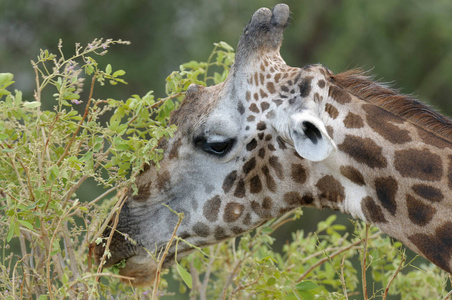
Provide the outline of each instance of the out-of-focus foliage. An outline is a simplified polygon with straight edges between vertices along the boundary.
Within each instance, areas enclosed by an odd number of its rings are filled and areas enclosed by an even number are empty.
[[[263,6],[271,7],[280,2],[285,2],[290,6],[292,14],[291,24],[286,30],[282,54],[290,65],[301,66],[311,63],[322,63],[336,72],[355,67],[362,67],[373,70],[377,77],[392,82],[404,92],[418,95],[421,100],[428,101],[451,116],[450,96],[452,92],[452,42],[452,2],[448,0],[391,0],[371,1],[349,0],[288,0],[284,1],[266,0],[221,0],[217,1],[201,0],[144,1],[140,0],[118,1],[60,0],[2,0],[0,4],[0,61],[3,69],[13,73],[21,84],[18,88],[31,95],[34,79],[26,58],[31,58],[42,49],[56,50],[55,45],[58,38],[63,38],[67,46],[78,42],[86,44],[98,36],[109,38],[130,40],[133,46],[122,49],[111,55],[118,68],[127,69],[129,86],[117,92],[116,98],[126,98],[132,93],[145,94],[151,82],[162,82],[168,74],[182,63],[191,60],[202,60],[209,55],[212,43],[220,39],[235,46],[244,26],[256,9]],[[157,95],[162,95],[164,91],[162,86],[155,91]]]

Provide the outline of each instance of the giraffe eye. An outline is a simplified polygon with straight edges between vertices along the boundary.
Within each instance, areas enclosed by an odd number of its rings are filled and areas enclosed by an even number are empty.
[[[202,150],[203,150],[208,153],[219,156],[224,156],[226,152],[227,154],[234,144],[235,140],[233,139],[227,139],[223,141],[208,142],[203,137],[202,139],[198,139],[195,141],[196,145],[200,146]]]

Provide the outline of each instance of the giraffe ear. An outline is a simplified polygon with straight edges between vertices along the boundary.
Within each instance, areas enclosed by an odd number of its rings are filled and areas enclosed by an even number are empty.
[[[321,161],[325,159],[337,150],[337,146],[328,134],[323,122],[315,115],[308,111],[304,111],[292,115],[290,120],[289,133],[297,153],[304,158],[313,161]]]

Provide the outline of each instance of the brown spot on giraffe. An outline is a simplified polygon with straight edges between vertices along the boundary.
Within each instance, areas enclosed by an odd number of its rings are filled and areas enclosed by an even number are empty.
[[[345,198],[345,190],[341,183],[331,175],[327,175],[323,177],[314,185],[319,189],[320,193],[319,197],[322,198],[329,200],[327,201],[336,202],[342,202]]]
[[[236,235],[239,235],[245,232],[246,230],[243,228],[237,226],[233,226],[230,230]]]
[[[279,135],[277,138],[278,147],[282,150],[287,149],[287,147],[285,143]]]
[[[325,106],[325,110],[332,119],[336,119],[338,117],[339,113],[338,109],[336,107],[329,103],[328,102]]]
[[[383,207],[387,210],[393,215],[395,215],[397,208],[397,203],[396,199],[398,188],[398,183],[393,177],[389,176],[390,177],[380,177],[375,180],[375,187],[377,196],[381,203]]]
[[[245,97],[245,98],[248,103],[251,99],[251,95],[250,91],[247,91]]]
[[[299,84],[299,94],[301,97],[306,98],[310,93],[312,88],[311,85],[312,77],[304,77]]]
[[[449,263],[452,257],[452,222],[447,222],[437,227],[434,234],[430,234],[418,233],[409,236],[409,240],[423,253],[426,258],[433,262],[444,270],[450,273],[452,272],[451,267]]]
[[[341,88],[337,86],[333,85],[331,86],[330,86],[328,94],[329,96],[330,97],[336,101],[341,104],[345,104],[351,102],[351,98],[350,94],[346,92]]]
[[[241,216],[244,210],[244,205],[236,202],[229,202],[231,203],[227,203],[224,212],[223,216],[223,220],[228,223],[233,222],[239,219]]]
[[[260,85],[263,85],[265,81],[265,79],[264,74],[260,73],[259,76],[260,81]]]
[[[333,139],[334,139],[334,130],[332,126],[328,125],[327,127],[326,125],[326,129],[329,136]]]
[[[222,189],[223,189],[225,193],[228,193],[230,191],[234,184],[236,179],[237,179],[237,171],[232,171],[232,172],[228,174],[225,178],[223,182]]]
[[[262,121],[257,124],[256,128],[258,131],[262,131],[266,129],[266,123]]]
[[[283,168],[277,156],[271,156],[269,159],[269,163],[270,165],[274,170],[278,178],[282,180],[284,177]]]
[[[249,109],[251,112],[258,113],[260,112],[259,109],[255,103],[252,103],[249,107]]]
[[[369,104],[365,104],[361,106],[367,112],[367,124],[376,132],[390,142],[394,144],[402,144],[408,142],[412,140],[409,133],[406,129],[401,129],[393,124],[403,124],[404,120],[381,108],[375,105]]]
[[[324,88],[326,83],[325,82],[322,78],[321,80],[319,80],[317,84],[318,84],[319,88],[323,89]]]
[[[169,159],[178,159],[179,157],[179,149],[182,144],[182,140],[177,140],[173,145],[170,152],[169,153]]]
[[[428,224],[432,219],[436,213],[436,209],[430,205],[408,194],[406,196],[408,215],[411,221],[415,224],[420,226],[424,226]]]
[[[359,170],[352,166],[341,166],[340,168],[340,172],[343,176],[347,178],[354,183],[361,186],[365,185],[365,183],[364,178],[362,174]]]
[[[275,94],[276,92],[276,90],[273,82],[269,81],[266,86],[269,93],[271,94]]]
[[[307,178],[307,172],[305,168],[300,164],[292,164],[291,167],[291,176],[294,182],[301,184],[305,183],[305,182]]]
[[[221,205],[221,199],[219,195],[216,195],[205,203],[203,207],[203,214],[206,219],[211,222],[215,222],[217,220]]]
[[[386,223],[387,221],[383,212],[380,206],[377,205],[372,197],[368,196],[366,196],[361,202],[361,207],[364,214],[366,218],[369,222],[376,223]]]
[[[269,168],[267,166],[263,166],[262,169],[263,175],[264,173],[266,187],[272,192],[275,192],[277,187],[276,188],[276,183],[273,177],[271,176]]]
[[[364,127],[364,122],[362,118],[358,115],[351,112],[349,112],[345,118],[343,122],[344,122],[344,126],[347,128],[360,128]]]
[[[200,222],[196,222],[193,227],[193,232],[194,230],[195,234],[201,237],[206,237],[210,235],[210,227],[205,224]]]
[[[220,226],[216,226],[214,231],[214,235],[215,239],[219,241],[228,238],[228,236],[224,228]]]
[[[251,224],[251,217],[250,213],[247,213],[243,219],[242,224],[243,222],[243,225],[247,226]]]
[[[143,184],[137,185],[138,191],[138,193],[137,194],[132,196],[134,201],[141,202],[146,201],[151,196],[151,192],[150,190],[152,183],[152,181],[148,181]]]
[[[253,157],[251,159],[244,164],[242,170],[245,175],[251,172],[256,166],[256,159],[257,158]]]
[[[260,218],[265,219],[272,218],[271,207],[272,209],[271,200],[269,197],[265,197],[267,198],[264,198],[262,205],[255,201],[252,201],[251,203],[251,207],[254,213],[256,213]]]
[[[170,181],[171,176],[169,170],[160,170],[159,175],[157,178],[157,186],[158,190],[163,190],[167,189],[170,183],[169,181]]]
[[[245,183],[243,179],[240,179],[237,184],[236,188],[234,192],[234,196],[238,198],[244,198],[246,194],[246,192]]]
[[[437,181],[441,180],[443,174],[442,161],[440,156],[431,152],[427,149],[420,150],[418,149],[409,149],[405,150],[401,150],[395,151],[394,158],[394,165],[397,171],[403,176],[411,178],[416,178],[421,180],[430,181]]]
[[[303,203],[302,197],[300,193],[295,191],[290,192],[286,193],[285,193],[283,198],[286,203],[291,206],[301,206]]]
[[[260,102],[262,103],[260,104],[262,112],[266,111],[270,106],[271,105],[267,102],[263,101],[264,102]]]
[[[356,136],[350,135],[346,135],[343,144],[338,145],[338,149],[349,155],[358,162],[366,165],[371,168],[383,168],[387,166],[387,162],[386,158],[382,154],[382,148],[378,145],[370,138],[364,138]]]
[[[416,184],[412,186],[413,191],[419,196],[431,202],[440,202],[444,199],[444,195],[441,190],[432,186],[424,184]]]
[[[254,100],[257,101],[259,100],[259,96],[258,93],[254,93],[253,96]]]
[[[257,143],[256,139],[253,138],[246,146],[246,150],[248,151],[252,151],[253,150],[257,147]]]
[[[259,175],[254,175],[250,180],[250,193],[255,194],[260,193],[262,190],[262,185],[261,181],[259,177]]]
[[[242,102],[240,100],[237,105],[237,109],[240,115],[243,115],[245,112],[245,108]]]

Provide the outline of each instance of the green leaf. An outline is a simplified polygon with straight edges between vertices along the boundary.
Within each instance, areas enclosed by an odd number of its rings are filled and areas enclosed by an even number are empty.
[[[177,264],[176,266],[179,274],[187,286],[191,289],[192,287],[192,278],[191,274],[186,271],[180,264]]]
[[[15,225],[18,223],[14,224],[13,225],[14,219],[14,217],[11,221],[11,222],[8,232],[6,240],[8,242],[10,242],[14,234],[15,230]]]
[[[42,106],[41,105],[41,103],[37,101],[32,101],[34,102],[25,102],[23,103],[24,107],[30,108],[34,108]]]
[[[227,43],[223,41],[221,41],[218,43],[213,44],[216,46],[219,46],[224,49],[230,52],[234,51],[234,48]]]
[[[112,76],[115,77],[121,76],[125,75],[126,72],[123,70],[118,70],[114,72]]]
[[[319,287],[318,285],[311,281],[302,281],[296,285],[296,289],[299,291],[307,291],[315,289]]]
[[[14,77],[15,76],[11,73],[0,73],[0,86],[3,85],[5,85],[9,83],[12,83],[12,81]]]
[[[29,229],[32,230],[34,229],[33,225],[29,222],[25,220],[18,220],[19,223]]]
[[[105,73],[109,75],[110,75],[112,71],[112,67],[111,64],[108,64],[106,67]]]
[[[68,283],[69,279],[69,275],[68,277],[67,273],[64,273],[62,277],[62,283],[64,284]]]
[[[277,282],[276,281],[275,277],[271,277],[267,280],[267,284],[266,282],[267,286],[269,286],[273,285]]]
[[[0,133],[0,140],[4,140],[9,138],[9,135],[2,133]]]
[[[91,75],[94,71],[94,67],[91,65],[88,64],[84,66],[85,68],[85,72],[87,75]]]
[[[196,61],[193,60],[189,62],[182,65],[184,68],[197,69],[199,68],[199,63]]]
[[[313,300],[315,299],[315,295],[312,293],[308,291],[298,291],[300,295],[301,295],[304,300]]]

